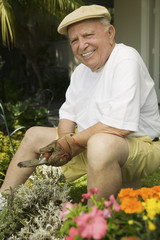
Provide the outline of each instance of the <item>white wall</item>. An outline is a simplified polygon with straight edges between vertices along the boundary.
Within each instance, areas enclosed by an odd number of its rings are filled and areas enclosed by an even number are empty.
[[[125,44],[133,47],[136,48],[139,53],[141,52],[141,0],[114,0],[115,15],[114,18],[114,25],[116,29],[116,42]]]

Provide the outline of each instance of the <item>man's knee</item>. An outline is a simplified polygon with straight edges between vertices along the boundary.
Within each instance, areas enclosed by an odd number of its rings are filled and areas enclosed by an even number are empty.
[[[38,137],[39,127],[34,126],[34,127],[29,128],[26,132],[24,136],[24,140],[27,141],[31,142],[30,141],[32,140],[33,142],[35,138],[36,139]]]
[[[39,149],[46,146],[47,145],[51,142],[56,139],[56,128],[44,127],[39,126],[35,126],[30,128],[26,131],[26,133],[22,142],[22,144],[27,146],[32,149],[36,152],[39,152]]]
[[[128,148],[128,144],[126,143],[125,139],[122,138],[114,135],[102,133],[98,134],[96,134],[91,137],[88,142],[87,148],[88,150],[87,151],[88,163],[90,164],[98,165],[102,164],[102,168],[103,166],[103,164],[109,164],[115,162],[119,163],[120,166],[124,164],[128,157],[128,152],[129,152]]]
[[[116,143],[114,138],[111,137],[111,140],[110,137],[111,136],[102,136],[105,134],[95,134],[89,139],[87,147],[87,150],[88,164],[92,166],[92,168],[98,169],[103,168],[103,165],[106,165],[110,163],[110,161],[112,161],[111,157],[111,153],[115,147]]]
[[[107,154],[108,149],[112,150],[115,147],[116,143],[115,138],[113,138],[109,136],[108,135],[107,137],[108,133],[105,137],[104,134],[99,133],[101,134],[96,134],[90,137],[90,139],[88,141],[87,147],[88,151],[88,155],[89,157],[93,155],[93,156],[97,156],[96,155],[100,157],[100,156]]]

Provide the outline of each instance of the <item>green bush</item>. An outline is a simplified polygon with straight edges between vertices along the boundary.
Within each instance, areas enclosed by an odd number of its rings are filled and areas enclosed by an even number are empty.
[[[57,238],[57,231],[59,231],[62,225],[61,219],[59,215],[59,211],[61,210],[64,203],[70,200],[69,194],[70,188],[67,183],[64,183],[64,177],[59,168],[55,168],[50,166],[41,166],[36,168],[36,172],[32,174],[26,183],[22,185],[17,189],[12,189],[11,195],[3,194],[3,195],[7,201],[7,204],[0,213],[0,239],[15,240],[35,240],[39,239],[50,240],[62,240],[59,238]]]
[[[3,106],[5,113],[7,121],[9,128],[10,131],[13,131],[18,128],[22,126],[25,126],[26,130],[27,129],[32,126],[37,125],[45,125],[48,112],[48,110],[44,107],[40,106],[36,107],[37,106],[32,105],[32,100],[33,99],[29,98],[24,101],[19,101],[15,104],[10,103],[10,102],[3,104]],[[4,133],[5,131],[5,125],[4,121],[1,121],[0,124],[0,128]]]
[[[1,185],[5,175],[6,171],[11,160],[13,156],[13,152],[12,149],[9,139],[9,137],[4,135],[2,131],[0,131],[0,185]],[[19,131],[20,132],[18,132],[12,136],[12,140],[13,146],[15,150],[16,151],[18,147],[23,136],[23,133]]]

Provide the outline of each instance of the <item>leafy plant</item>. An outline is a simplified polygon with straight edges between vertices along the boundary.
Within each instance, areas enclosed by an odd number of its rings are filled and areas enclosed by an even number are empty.
[[[160,233],[159,227],[160,213],[160,186],[155,186],[152,188],[143,188],[136,190],[131,189],[133,188],[122,189],[118,195],[120,200],[121,201],[117,202],[112,194],[107,201],[103,198],[99,201],[96,200],[96,195],[98,192],[98,188],[90,189],[88,193],[82,195],[82,203],[87,199],[93,202],[93,207],[87,208],[87,206],[83,206],[81,202],[78,204],[65,203],[63,210],[60,214],[64,223],[60,231],[61,236],[66,236],[65,239],[68,240],[73,240],[92,239],[94,240],[101,239],[105,240],[122,239],[142,240],[159,239]]]
[[[62,224],[59,214],[60,210],[65,202],[69,200],[69,195],[70,187],[66,184],[64,184],[64,178],[62,173],[60,169],[52,167],[41,166],[37,168],[37,170],[29,179],[26,184],[22,185],[17,189],[11,189],[11,195],[3,194],[3,196],[7,201],[7,205],[0,213],[0,239],[17,240],[35,240],[39,239],[54,240],[63,239],[58,237],[57,236],[57,231],[61,228]]]
[[[57,26],[58,24],[64,16],[73,10],[82,5],[83,2],[80,0],[71,0],[67,1],[57,0],[27,0],[29,1],[19,0],[16,1],[12,0],[0,0],[0,14],[1,24],[2,38],[2,42],[10,48],[11,45],[14,46],[21,51],[26,58],[31,64],[33,70],[38,81],[37,83],[42,90],[43,86],[43,74],[40,68],[43,61],[43,55],[39,55],[38,53],[41,48],[42,47],[46,46],[46,51],[48,42],[57,39],[62,38],[57,32]]]
[[[14,105],[11,103],[5,103],[3,106],[5,111],[6,117],[10,131],[13,131],[18,128],[22,126],[25,126],[26,129],[32,126],[37,125],[45,125],[46,123],[46,119],[48,112],[48,111],[45,107],[41,107],[41,106],[37,108],[36,106],[31,105],[32,98],[29,98],[24,101],[19,101],[15,104]],[[0,127],[5,133],[5,126],[4,122],[0,122]]]
[[[5,62],[3,61],[1,55],[0,57],[0,70],[1,70]]]
[[[87,175],[85,175],[80,178],[71,183],[69,183],[71,187],[70,194],[71,198],[73,203],[77,203],[77,201],[80,201],[82,196],[82,192],[83,193],[87,191]]]
[[[6,171],[11,160],[13,156],[13,152],[12,149],[9,139],[9,137],[4,135],[2,131],[0,131],[0,186],[4,178]],[[20,131],[16,133],[12,136],[12,141],[14,149],[17,150],[18,147],[23,136],[23,133]]]

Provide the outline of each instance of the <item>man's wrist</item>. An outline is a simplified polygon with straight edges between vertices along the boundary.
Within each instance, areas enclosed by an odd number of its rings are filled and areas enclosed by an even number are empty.
[[[69,134],[75,134],[72,132],[61,132],[63,133],[59,133],[58,136],[60,138],[61,138]]]
[[[76,145],[80,147],[80,148],[87,149],[87,147],[82,145],[72,136],[73,141]]]

